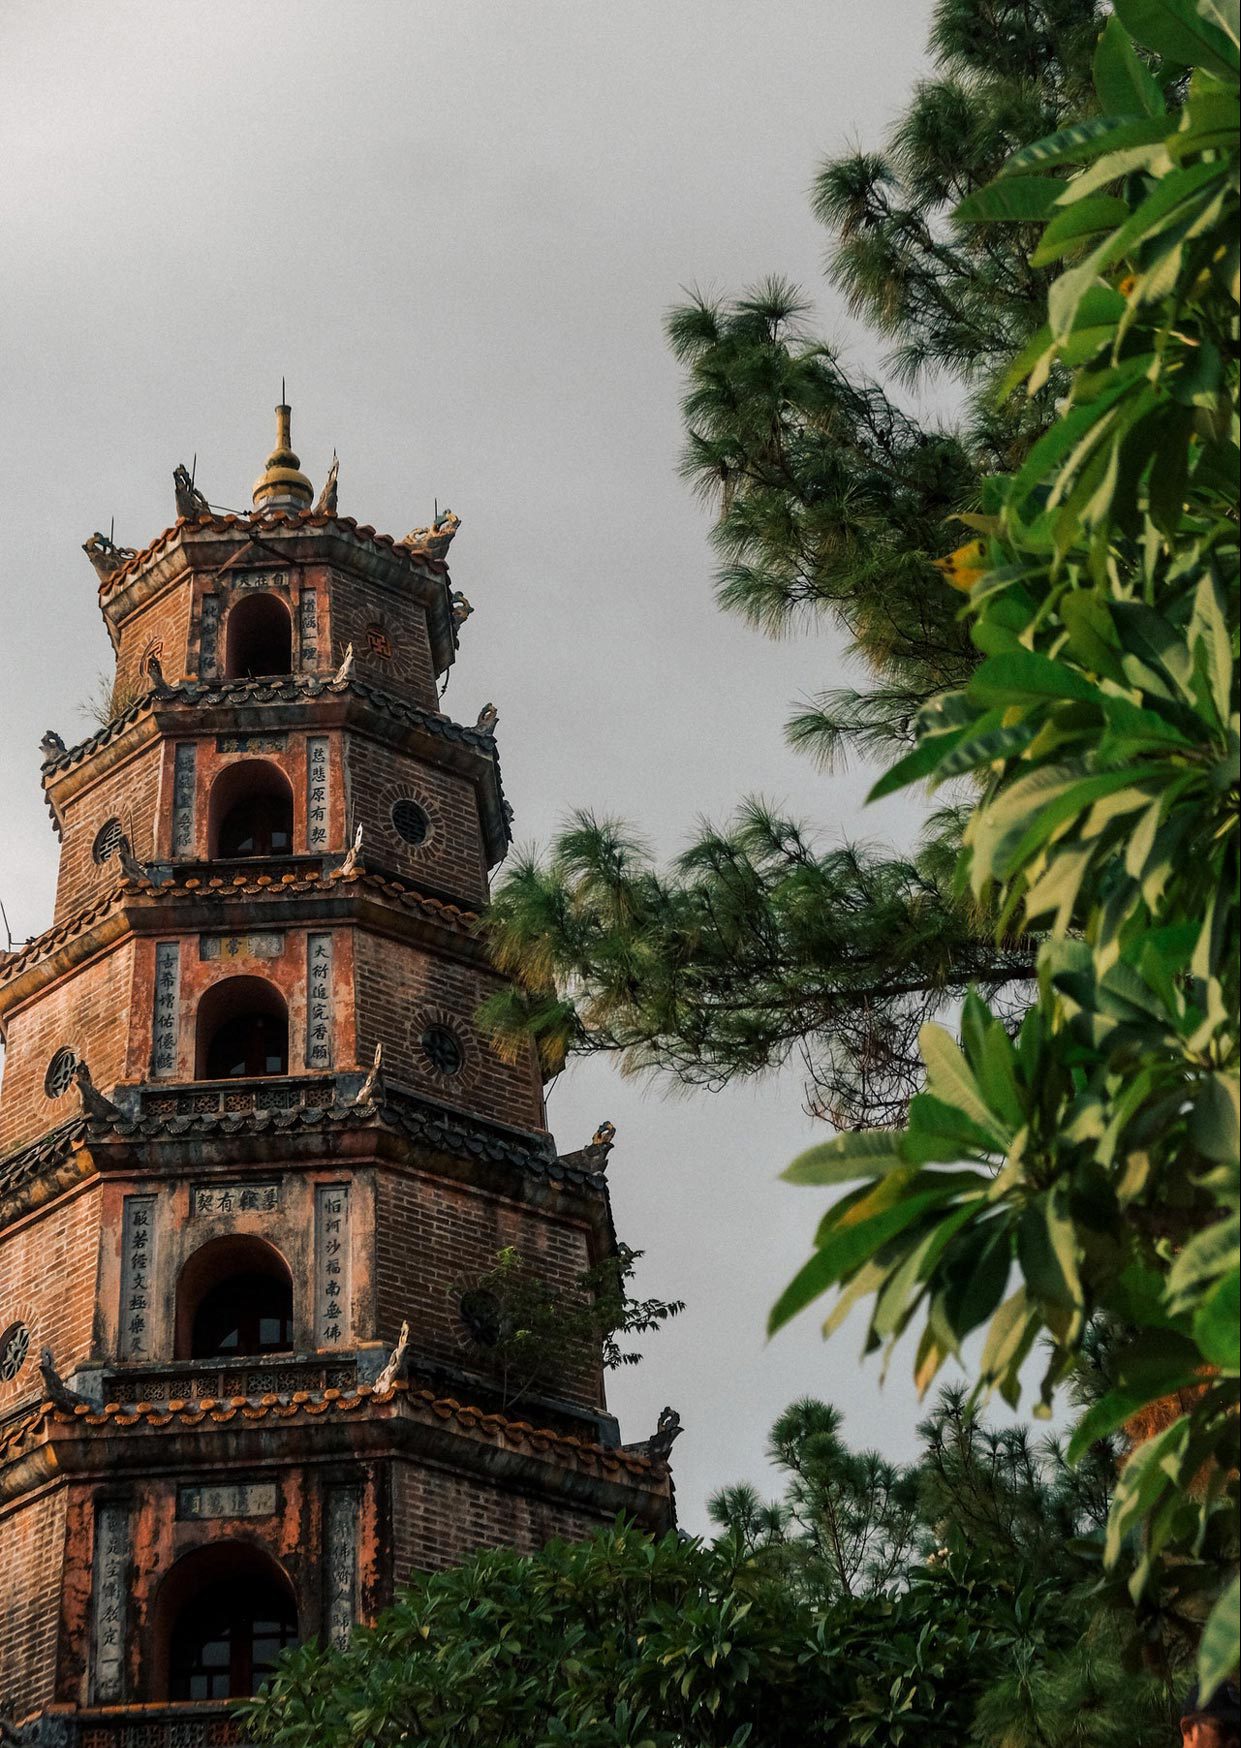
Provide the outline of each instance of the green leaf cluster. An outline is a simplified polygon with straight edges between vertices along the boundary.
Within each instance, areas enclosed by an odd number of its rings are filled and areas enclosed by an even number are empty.
[[[1103,1501],[1091,1498],[1055,1451],[1037,1452],[1024,1429],[990,1430],[971,1414],[958,1392],[945,1395],[925,1427],[922,1458],[905,1470],[848,1447],[836,1409],[815,1400],[793,1403],[772,1429],[771,1457],[787,1483],[783,1497],[765,1504],[751,1487],[729,1488],[711,1504],[722,1533],[714,1544],[647,1535],[624,1522],[572,1548],[556,1541],[538,1553],[479,1552],[456,1571],[420,1575],[371,1629],[356,1632],[345,1649],[306,1646],[287,1656],[263,1695],[246,1709],[252,1739],[300,1748],[370,1748],[475,1742],[507,1748],[555,1748],[569,1743],[611,1748],[765,1748],[820,1743],[845,1748],[1113,1748],[1162,1748],[1170,1697],[1161,1683],[1124,1667],[1116,1637],[1085,1595],[1074,1540],[1103,1521],[1110,1464],[1099,1464]]]
[[[989,481],[978,544],[951,566],[980,665],[920,713],[917,746],[877,787],[881,794],[916,779],[973,781],[976,797],[963,833],[959,886],[994,909],[1001,938],[1016,930],[1038,941],[1039,998],[1014,1035],[977,995],[965,1000],[959,1042],[933,1026],[921,1038],[927,1079],[902,1133],[849,1133],[802,1156],[787,1175],[804,1183],[863,1182],[823,1217],[813,1255],[772,1312],[775,1327],[830,1287],[843,1289],[829,1327],[859,1298],[872,1301],[867,1347],[891,1344],[918,1319],[917,1377],[923,1387],[972,1332],[984,1332],[979,1383],[1017,1400],[1023,1362],[1040,1336],[1051,1344],[1042,1403],[1076,1363],[1089,1322],[1103,1314],[1130,1331],[1112,1389],[1085,1420],[1077,1445],[1128,1427],[1134,1447],[1119,1481],[1105,1553],[1139,1603],[1173,1566],[1213,1609],[1203,1631],[1200,1676],[1209,1690],[1237,1666],[1238,1160],[1238,810],[1241,764],[1238,700],[1238,214],[1241,168],[1237,8],[1225,0],[1118,0],[1093,62],[1102,114],[1017,152],[996,181],[966,200],[957,217],[985,228],[1040,216],[1046,223],[1032,259],[1061,266],[1048,291],[1047,320],[1009,371],[1006,392],[1036,394],[1057,375],[1066,383],[1058,417],[1012,473]]]

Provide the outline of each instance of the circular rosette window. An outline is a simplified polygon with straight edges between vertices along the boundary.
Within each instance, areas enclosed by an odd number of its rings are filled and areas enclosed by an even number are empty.
[[[408,1041],[414,1068],[419,1078],[435,1087],[455,1096],[476,1077],[479,1065],[477,1048],[472,1036],[455,1015],[440,1009],[427,1008],[415,1013],[409,1022]]]
[[[0,1334],[0,1383],[12,1382],[22,1370],[29,1355],[32,1343],[31,1330],[24,1320],[14,1320]]]

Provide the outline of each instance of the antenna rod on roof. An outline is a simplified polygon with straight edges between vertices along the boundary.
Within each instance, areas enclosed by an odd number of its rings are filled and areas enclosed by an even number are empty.
[[[281,401],[282,405],[286,404],[286,379],[282,374]]]
[[[6,912],[2,900],[0,900],[0,918],[3,922],[7,941],[6,951],[12,952],[13,947],[13,939]]]

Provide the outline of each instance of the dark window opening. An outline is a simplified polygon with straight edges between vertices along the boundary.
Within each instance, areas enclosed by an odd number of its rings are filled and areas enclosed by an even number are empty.
[[[293,1345],[292,1326],[292,1291],[289,1283],[270,1274],[248,1273],[230,1276],[209,1289],[202,1298],[195,1313],[191,1339],[191,1359],[245,1357],[291,1351]]]
[[[285,1075],[288,1070],[287,1022],[275,1014],[242,1014],[223,1023],[212,1036],[207,1052],[205,1079],[244,1078]]]
[[[230,610],[226,626],[226,678],[240,678],[289,674],[292,670],[292,631],[290,613],[282,600],[272,594],[255,594],[243,597]]]
[[[216,854],[219,859],[235,859],[289,854],[292,844],[292,801],[290,795],[264,794],[245,799],[235,804],[220,825]]]
[[[171,1641],[169,1698],[175,1701],[251,1697],[274,1672],[280,1652],[297,1643],[298,1627],[295,1604],[284,1586],[264,1574],[240,1573],[235,1577],[216,1581],[191,1598],[178,1614]]]

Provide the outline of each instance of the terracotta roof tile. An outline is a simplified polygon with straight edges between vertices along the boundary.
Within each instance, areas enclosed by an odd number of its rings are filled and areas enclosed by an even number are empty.
[[[295,514],[213,515],[190,520],[180,517],[108,576],[101,578],[99,588],[100,600],[106,601],[151,560],[167,549],[187,531],[218,532],[260,530],[268,534],[279,528],[305,529],[338,528],[355,536],[359,541],[396,554],[402,554],[436,572],[447,574],[447,564],[422,548],[412,547],[393,537],[379,533],[370,525],[362,525],[352,518],[309,510]]]
[[[300,1391],[286,1398],[276,1395],[131,1404],[109,1403],[99,1409],[84,1403],[69,1411],[46,1401],[0,1430],[0,1461],[13,1458],[55,1435],[55,1429],[75,1427],[89,1434],[147,1428],[226,1426],[237,1422],[290,1421],[340,1416],[454,1422],[467,1434],[544,1454],[552,1451],[560,1462],[614,1476],[622,1473],[657,1485],[667,1473],[667,1464],[618,1446],[608,1446],[491,1412],[400,1380],[382,1395],[367,1383],[347,1392],[331,1388],[319,1393]]]

